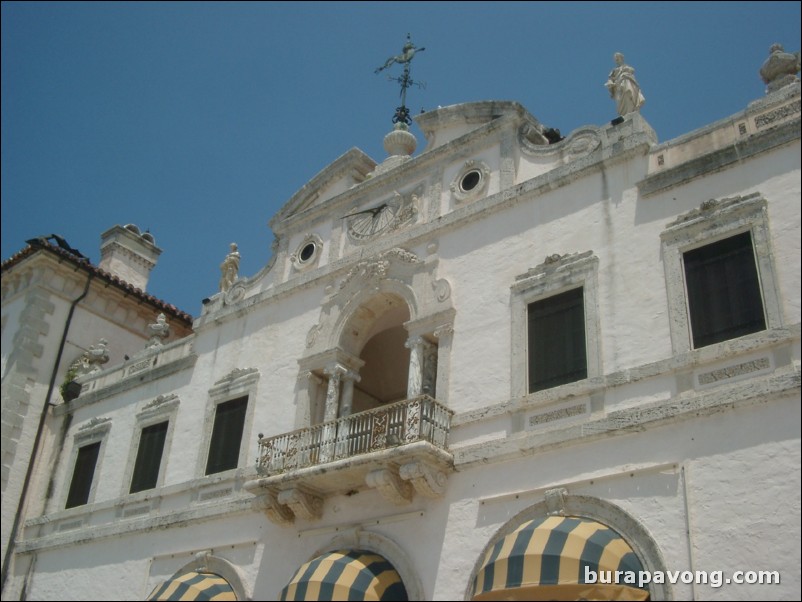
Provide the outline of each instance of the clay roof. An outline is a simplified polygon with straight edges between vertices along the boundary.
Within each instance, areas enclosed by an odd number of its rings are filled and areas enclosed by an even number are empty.
[[[129,296],[136,297],[149,304],[173,318],[184,322],[187,328],[192,328],[193,317],[175,306],[147,293],[116,276],[91,264],[88,259],[75,249],[71,248],[62,237],[52,236],[50,237],[40,237],[29,240],[27,246],[0,265],[0,272],[5,272],[40,250],[51,253],[102,280],[119,289]],[[54,239],[57,244],[53,244],[50,239]]]

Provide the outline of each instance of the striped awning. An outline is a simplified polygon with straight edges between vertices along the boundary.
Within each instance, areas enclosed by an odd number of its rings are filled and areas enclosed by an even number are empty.
[[[212,573],[191,572],[175,575],[153,590],[146,600],[159,601],[236,601],[237,597],[228,581],[219,575]]]
[[[648,589],[637,589],[638,572],[643,570],[641,563],[629,545],[613,530],[597,522],[584,518],[552,516],[528,521],[499,541],[489,550],[473,582],[472,600],[647,600],[649,595]],[[629,571],[634,581],[616,584],[606,577],[615,575],[599,571]],[[591,579],[586,582],[586,569],[591,572]],[[594,575],[603,577],[593,579]]]
[[[371,552],[359,550],[340,550],[321,555],[301,566],[281,593],[279,601],[321,601],[325,600],[382,601],[404,601],[408,599],[406,590],[398,573],[390,562],[380,555]]]

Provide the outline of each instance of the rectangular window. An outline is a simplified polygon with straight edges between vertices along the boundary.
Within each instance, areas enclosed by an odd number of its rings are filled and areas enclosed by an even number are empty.
[[[687,252],[683,255],[693,346],[699,348],[766,329],[766,324],[758,275],[750,231],[739,234]]]
[[[100,450],[101,442],[97,442],[81,447],[78,451],[70,487],[65,508],[70,508],[83,505],[88,502],[95,470]]]
[[[169,421],[165,421],[142,429],[129,493],[134,493],[145,490],[155,488],[158,480]]]
[[[572,290],[528,304],[529,393],[587,378],[587,361],[583,287]]]
[[[211,474],[235,468],[238,464],[242,436],[243,432],[248,400],[248,396],[217,404],[205,474]]]

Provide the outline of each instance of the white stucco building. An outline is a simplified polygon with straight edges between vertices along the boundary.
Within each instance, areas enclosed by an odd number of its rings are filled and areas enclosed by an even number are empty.
[[[270,264],[209,298],[191,332],[80,377],[81,394],[66,403],[54,392],[40,455],[41,465],[14,547],[3,599],[140,599],[181,595],[184,579],[199,579],[238,599],[335,599],[349,589],[366,588],[365,600],[571,599],[593,595],[661,599],[799,599],[800,584],[800,90],[798,81],[768,94],[737,114],[664,143],[637,111],[609,125],[583,127],[549,144],[544,126],[515,102],[478,102],[442,108],[416,117],[428,144],[415,156],[410,133],[398,129],[387,136],[389,158],[378,164],[356,148],[345,153],[303,186],[270,222],[278,241]],[[3,361],[23,317],[24,284],[5,292],[14,264],[3,270]],[[647,571],[666,582],[595,588],[581,581],[592,570]],[[350,572],[338,572],[350,553]]]

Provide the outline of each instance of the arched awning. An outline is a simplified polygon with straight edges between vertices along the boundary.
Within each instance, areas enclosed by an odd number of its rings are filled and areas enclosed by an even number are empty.
[[[584,518],[551,516],[528,521],[500,540],[489,550],[473,582],[472,600],[647,600],[649,595],[648,590],[637,588],[638,573],[643,570],[642,564],[628,544],[613,530],[597,522]],[[619,583],[610,583],[609,577],[616,577],[606,571],[622,571]],[[590,572],[590,579],[586,579],[586,570]]]
[[[146,600],[153,601],[236,601],[237,597],[228,581],[219,575],[212,573],[191,571],[179,575],[175,575],[153,590]]]
[[[284,601],[350,600],[359,601],[404,601],[408,599],[406,590],[398,573],[390,562],[378,554],[361,550],[338,550],[321,555],[301,566],[281,593],[279,600]]]

